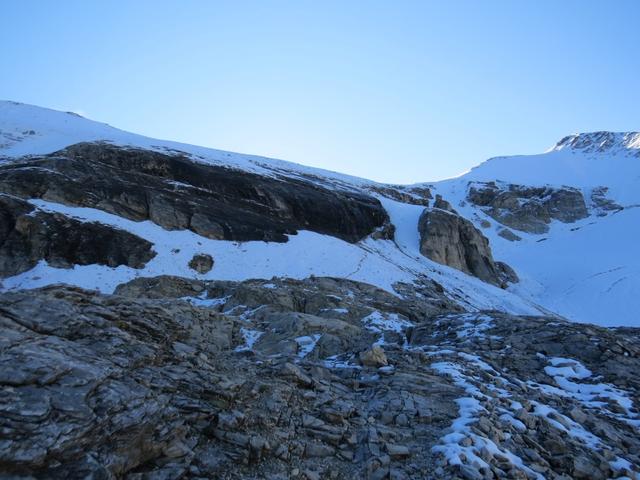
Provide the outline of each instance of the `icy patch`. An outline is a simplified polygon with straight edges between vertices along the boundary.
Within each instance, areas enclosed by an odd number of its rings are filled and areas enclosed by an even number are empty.
[[[211,298],[206,298],[206,290],[203,294],[197,297],[180,297],[181,300],[185,300],[193,305],[200,307],[212,308],[214,307],[223,306],[228,300],[232,296],[228,296],[210,299]]]
[[[452,314],[442,317],[435,322],[435,326],[439,327],[439,331],[433,334],[434,337],[441,335],[443,333],[446,335],[455,334],[456,338],[463,341],[468,341],[474,339],[483,339],[487,338],[496,339],[502,338],[494,335],[487,336],[486,331],[494,327],[493,318],[485,314],[477,313],[465,313],[463,314]]]
[[[489,316],[480,314],[481,315],[471,315],[464,317],[464,323],[457,332],[457,338],[467,338],[474,337],[485,338],[486,336],[484,332],[493,327],[493,319]],[[500,338],[499,336],[494,338]]]
[[[322,363],[326,368],[331,369],[355,369],[359,370],[363,368],[359,365],[351,363],[356,357],[353,355],[333,355],[323,360]]]
[[[494,401],[495,397],[484,394],[477,385],[488,383],[483,381],[471,374],[467,367],[453,362],[438,362],[431,364],[431,368],[439,375],[450,377],[455,385],[463,389],[468,396],[457,399],[458,409],[458,417],[451,425],[450,432],[441,438],[439,443],[432,448],[434,452],[441,453],[450,465],[470,465],[481,470],[490,471],[490,464],[481,457],[481,452],[488,452],[493,456],[506,459],[516,468],[524,472],[528,477],[543,480],[543,476],[529,468],[518,455],[500,446],[490,439],[477,434],[472,430],[471,425],[477,422],[480,416],[487,411],[484,404]],[[508,383],[508,381],[499,376],[495,370],[475,355],[465,354],[459,351],[458,356],[469,361],[477,368],[495,373],[500,383]],[[513,424],[515,429],[520,430],[524,425],[511,416],[508,421]],[[503,397],[506,392],[495,385],[492,391],[499,391],[498,397]]]
[[[399,315],[395,313],[383,313],[376,310],[362,319],[362,322],[367,329],[375,333],[392,332],[400,333],[408,327],[414,326],[411,322],[403,318]]]
[[[320,338],[321,338],[321,334],[314,334],[310,336],[303,336],[295,338],[295,342],[296,342],[298,346],[298,350],[297,355],[298,359],[304,359],[308,354],[312,352]]]
[[[547,361],[551,364],[545,367],[545,373],[553,378],[558,387],[548,385],[531,383],[531,384],[547,393],[551,393],[563,397],[571,398],[578,401],[587,408],[594,409],[607,414],[636,427],[640,427],[640,415],[634,411],[634,405],[628,393],[621,389],[606,383],[579,383],[574,380],[584,380],[592,377],[592,372],[578,361],[573,359],[554,357]],[[608,408],[608,403],[602,400],[614,401],[627,415],[613,412]]]
[[[240,331],[244,339],[245,344],[235,348],[235,352],[252,351],[255,344],[264,333],[264,332],[256,330],[249,329],[241,327]]]
[[[579,440],[590,448],[595,449],[600,449],[602,445],[601,439],[589,432],[581,425],[549,406],[535,401],[531,401],[534,408],[533,414],[543,418],[550,424],[556,428],[566,433],[570,436]]]

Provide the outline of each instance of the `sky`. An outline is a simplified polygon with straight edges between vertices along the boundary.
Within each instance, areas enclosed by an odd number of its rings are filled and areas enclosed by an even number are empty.
[[[640,1],[632,0],[593,1],[589,0],[381,1],[247,1],[143,1],[0,0],[0,99],[13,100],[77,113],[135,133],[216,148],[277,158],[392,183],[431,181],[455,176],[492,156],[541,153],[567,134],[592,130],[640,130]]]

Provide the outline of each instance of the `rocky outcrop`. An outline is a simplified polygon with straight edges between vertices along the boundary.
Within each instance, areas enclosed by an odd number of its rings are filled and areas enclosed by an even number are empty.
[[[419,220],[418,229],[420,233],[420,252],[429,259],[475,276],[484,281],[504,288],[507,283],[517,281],[516,273],[504,264],[494,261],[488,240],[471,222],[451,211],[451,206],[441,198],[438,204],[448,208],[447,210],[438,208],[425,209]]]
[[[187,229],[209,238],[241,241],[256,240],[286,242],[287,236],[303,229],[334,236],[350,242],[358,241],[386,223],[388,216],[377,199],[358,192],[335,188],[326,188],[307,181],[276,175],[269,177],[215,165],[205,164],[176,152],[169,154],[148,150],[121,147],[102,143],[80,143],[51,155],[25,158],[0,166],[0,191],[24,198],[40,198],[69,205],[97,208],[133,220],[150,220],[168,230]]]
[[[123,265],[135,268],[140,268],[155,255],[151,243],[128,232],[94,222],[84,222],[61,215],[38,210],[32,205],[18,198],[0,194],[0,278],[16,275],[32,268],[41,260],[45,260],[49,265],[60,268],[70,268],[74,265],[102,264],[112,267]]]
[[[434,203],[433,208],[438,209],[444,210],[452,213],[457,214],[457,213],[450,203],[450,202],[446,201],[441,195],[437,194]]]
[[[592,189],[590,197],[591,199],[591,208],[595,211],[598,216],[603,216],[623,210],[623,207],[618,204],[613,200],[607,197],[609,189],[606,187],[603,186]]]
[[[447,303],[427,314],[416,297],[399,298],[365,284],[330,278],[236,282],[208,282],[164,277],[131,281],[112,296],[63,286],[0,294],[0,476],[10,478],[395,478],[399,479],[510,478],[612,478],[637,476],[640,466],[638,427],[640,348],[638,331],[621,332],[544,317],[520,317],[492,312],[467,313],[447,310]]]
[[[580,133],[566,136],[555,145],[551,150],[558,151],[568,149],[589,154],[599,154],[606,153],[616,155],[623,155],[640,157],[640,132],[620,132],[598,131],[596,132]]]
[[[588,216],[588,212],[581,190],[569,187],[556,188],[550,187],[534,187],[496,182],[470,182],[467,198],[472,204],[482,208],[484,212],[502,224],[517,230],[535,234],[546,233],[549,229],[548,224],[553,220],[558,220],[565,223],[571,223]]]

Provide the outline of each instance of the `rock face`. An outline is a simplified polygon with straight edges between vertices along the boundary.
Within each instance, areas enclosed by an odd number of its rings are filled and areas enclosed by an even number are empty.
[[[325,188],[311,182],[276,175],[269,177],[198,162],[177,152],[169,154],[99,143],[80,143],[54,154],[38,157],[29,157],[0,165],[0,191],[24,198],[39,198],[69,205],[97,208],[133,220],[149,220],[169,230],[189,229],[208,238],[245,241],[256,240],[285,242],[288,235],[304,229],[337,237],[352,242],[358,241],[386,223],[388,218],[379,201],[373,197],[353,191]]]
[[[189,267],[194,270],[201,274],[207,273],[213,268],[214,262],[213,258],[208,254],[195,254],[189,263]]]
[[[447,210],[441,208],[425,209],[419,220],[420,244],[420,250],[423,255],[432,260],[475,276],[486,282],[499,286],[504,287],[508,281],[517,281],[517,277],[511,268],[499,262],[494,261],[488,240],[471,222],[456,214],[448,203],[441,199],[438,204],[447,207]]]
[[[7,478],[388,478],[406,479],[511,478],[632,478],[639,473],[640,344],[637,328],[622,332],[545,317],[520,317],[492,312],[463,313],[430,286],[401,298],[365,284],[332,278],[256,280],[238,283],[160,277],[123,284],[113,296],[61,286],[0,294],[0,477]]]
[[[469,186],[467,199],[476,206],[482,207],[485,212],[499,222],[514,229],[536,234],[545,233],[549,230],[548,224],[553,220],[558,220],[565,223],[571,223],[588,216],[588,212],[581,190],[569,187],[558,188],[546,187],[533,187],[495,182],[472,182]]]
[[[32,269],[40,260],[44,260],[54,267],[69,268],[76,264],[80,265],[99,264],[114,267],[124,265],[135,268],[140,268],[155,255],[151,243],[128,232],[97,223],[82,222],[62,215],[37,210],[34,206],[18,198],[0,194],[0,278],[11,276]]]

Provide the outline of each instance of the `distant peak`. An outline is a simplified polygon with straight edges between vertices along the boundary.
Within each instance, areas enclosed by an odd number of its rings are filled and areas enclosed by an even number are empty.
[[[597,132],[579,133],[564,137],[559,142],[555,144],[551,151],[557,151],[569,149],[575,150],[579,150],[586,153],[599,153],[632,150],[636,153],[640,148],[640,132],[619,132],[599,131]]]

